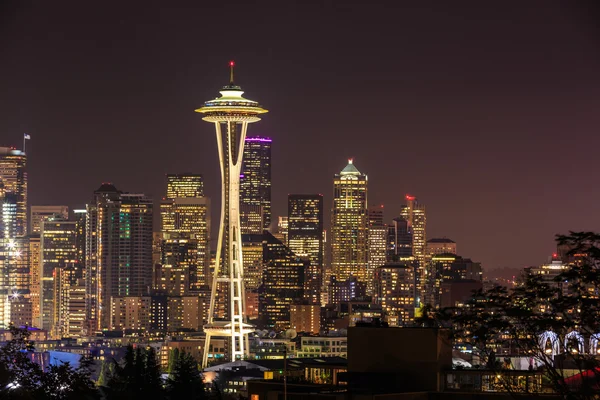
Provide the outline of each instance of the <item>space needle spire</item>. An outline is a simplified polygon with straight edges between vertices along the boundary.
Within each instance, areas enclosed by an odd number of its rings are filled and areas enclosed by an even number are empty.
[[[230,61],[230,83],[220,91],[221,97],[205,102],[203,106],[194,111],[204,114],[203,120],[214,124],[216,133],[222,182],[222,199],[218,241],[217,246],[215,270],[212,281],[210,305],[207,323],[204,327],[206,338],[203,359],[203,366],[207,365],[211,337],[231,337],[229,356],[231,362],[249,356],[248,333],[253,331],[252,326],[246,323],[245,312],[245,296],[243,276],[242,247],[239,206],[239,187],[244,145],[248,124],[259,121],[259,115],[268,112],[256,102],[244,98],[242,89],[234,83],[234,61]],[[224,312],[216,313],[215,303],[217,299],[217,294],[227,302]]]

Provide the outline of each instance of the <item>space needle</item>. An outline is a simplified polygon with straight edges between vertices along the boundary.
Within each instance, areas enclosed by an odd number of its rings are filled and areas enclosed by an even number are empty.
[[[234,361],[249,356],[248,333],[253,332],[253,327],[245,322],[245,297],[243,275],[242,246],[240,226],[239,199],[239,187],[244,145],[248,124],[259,121],[259,115],[268,112],[256,102],[244,98],[242,89],[234,83],[234,62],[230,61],[230,82],[220,90],[221,97],[205,102],[203,106],[194,111],[204,114],[203,120],[214,124],[216,133],[222,182],[222,201],[215,267],[212,283],[210,305],[207,323],[203,328],[206,336],[203,357],[203,367],[207,366],[211,337],[230,337],[230,360]],[[215,314],[215,305],[218,290],[219,297],[228,303],[225,310],[216,319]]]

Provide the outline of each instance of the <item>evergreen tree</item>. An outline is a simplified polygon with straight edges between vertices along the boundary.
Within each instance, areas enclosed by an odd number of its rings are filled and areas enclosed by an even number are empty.
[[[179,357],[179,348],[175,348],[170,350],[167,372],[170,373],[173,371],[175,363]]]
[[[145,389],[149,396],[156,396],[160,395],[161,399],[164,391],[162,378],[161,377],[161,372],[159,364],[158,366],[156,351],[150,346],[146,352],[145,385]]]
[[[123,360],[119,363],[115,361],[113,365],[114,370],[107,382],[107,386],[103,387],[103,392],[107,400],[115,400],[139,398],[146,400],[160,400],[164,398],[164,390],[160,375],[160,370],[156,358],[156,352],[152,349],[146,350],[138,347],[135,351],[132,346],[128,346]]]
[[[203,399],[206,397],[203,379],[199,369],[197,361],[188,353],[181,351],[175,361],[167,382],[167,390],[168,398],[172,400],[184,398],[192,400]]]

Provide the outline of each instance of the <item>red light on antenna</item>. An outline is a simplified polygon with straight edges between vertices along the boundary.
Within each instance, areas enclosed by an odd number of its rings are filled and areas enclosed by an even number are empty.
[[[404,197],[406,197],[406,200],[413,201],[417,198],[414,196],[408,195],[408,194]]]
[[[230,67],[233,67],[235,65],[234,61],[230,61],[229,64]]]

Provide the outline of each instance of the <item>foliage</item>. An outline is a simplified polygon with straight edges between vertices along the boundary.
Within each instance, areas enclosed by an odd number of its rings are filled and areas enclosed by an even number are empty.
[[[157,362],[155,351],[151,348],[146,350],[139,347],[135,349],[131,345],[127,347],[125,355],[121,362],[113,361],[112,371],[110,371],[106,386],[102,387],[102,391],[106,400],[114,400],[140,398],[147,400],[164,398],[164,389],[162,384],[160,368]]]
[[[533,359],[539,367],[554,390],[565,398],[574,399],[585,399],[596,398],[600,393],[600,362],[596,353],[591,355],[586,342],[600,331],[600,240],[600,235],[592,232],[572,232],[568,235],[557,235],[557,241],[560,246],[567,249],[572,262],[551,280],[540,274],[525,274],[522,283],[512,290],[499,286],[477,292],[465,307],[445,309],[437,317],[453,325],[456,344],[472,347],[474,352],[480,355],[489,369],[502,369],[510,366],[496,362],[496,355],[503,350]],[[573,372],[589,377],[577,386],[567,379]],[[578,338],[579,333],[585,340]],[[512,386],[508,390],[517,390]]]
[[[34,344],[29,338],[30,334],[27,328],[18,328],[11,325],[9,329],[12,338],[0,348],[0,398],[7,399],[38,399],[42,400],[49,399],[64,400],[75,399],[93,399],[98,398],[98,393],[93,382],[90,378],[90,360],[86,358],[82,359],[78,368],[74,368],[68,363],[57,365],[50,365],[45,371],[32,360]]]
[[[166,385],[167,389],[168,398],[173,400],[183,398],[194,400],[199,399],[203,399],[206,397],[204,384],[202,375],[201,375],[197,361],[190,354],[183,351],[178,351],[173,363],[173,367],[171,371]]]

